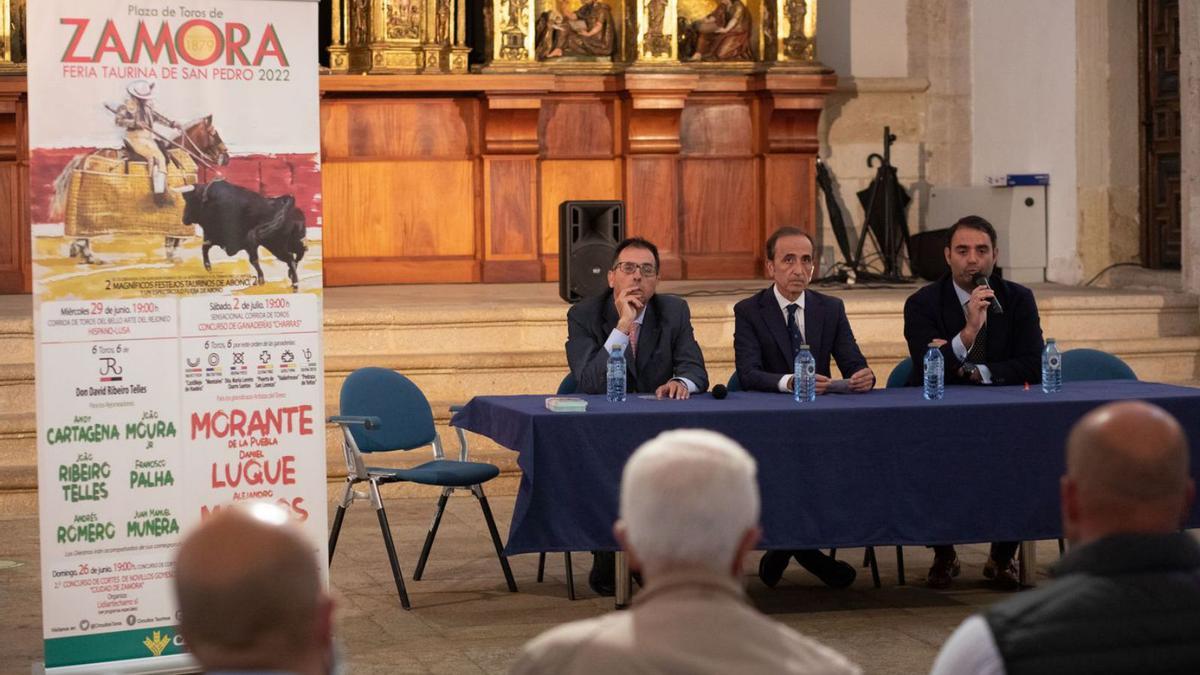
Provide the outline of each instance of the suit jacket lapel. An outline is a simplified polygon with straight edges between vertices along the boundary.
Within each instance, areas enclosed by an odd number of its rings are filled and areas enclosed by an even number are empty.
[[[776,300],[772,286],[761,292],[759,299],[759,307],[767,327],[784,357],[784,362],[791,363],[794,357],[792,352],[791,341],[787,331],[786,322]]]
[[[606,340],[618,323],[618,316],[613,299],[613,295],[611,291],[606,294],[602,307],[601,318],[598,334],[599,332],[602,341]]]
[[[803,331],[803,337],[815,357],[818,350],[817,341],[822,334],[822,327],[824,316],[823,309],[814,295],[809,295],[805,290],[805,308],[804,312],[805,324]]]
[[[951,339],[961,331],[966,325],[965,313],[962,304],[959,302],[952,277],[947,276],[944,281],[941,294],[942,298],[942,312],[946,331],[947,339]]]

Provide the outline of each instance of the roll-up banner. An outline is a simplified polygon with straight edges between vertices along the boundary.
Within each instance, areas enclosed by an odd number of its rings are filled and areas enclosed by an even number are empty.
[[[324,569],[326,512],[322,342],[321,211],[316,2],[308,0],[37,0],[28,6],[30,166],[41,562],[45,665],[48,672],[176,672],[192,664],[179,635],[172,562],[182,538],[208,514],[235,503],[262,500],[279,504],[301,523]]]

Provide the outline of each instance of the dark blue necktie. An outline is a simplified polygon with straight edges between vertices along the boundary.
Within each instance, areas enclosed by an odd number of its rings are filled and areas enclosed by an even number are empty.
[[[799,354],[801,345],[804,344],[804,339],[797,322],[796,313],[799,307],[797,304],[793,303],[786,306],[788,314],[787,327],[793,352],[793,358]]]

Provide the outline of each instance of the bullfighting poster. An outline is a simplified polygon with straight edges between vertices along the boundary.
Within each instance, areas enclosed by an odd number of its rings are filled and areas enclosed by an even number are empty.
[[[38,0],[28,8],[29,56],[30,166],[44,646],[47,671],[168,672],[191,663],[180,635],[173,591],[173,561],[179,542],[205,515],[236,502],[266,500],[284,507],[312,538],[313,552],[324,564],[326,527],[318,83],[318,4],[313,0]]]

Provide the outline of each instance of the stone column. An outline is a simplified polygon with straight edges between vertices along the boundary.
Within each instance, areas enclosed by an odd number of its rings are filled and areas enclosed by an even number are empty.
[[[924,160],[927,179],[932,185],[949,186],[969,185],[971,181],[971,140],[972,136],[971,103],[971,57],[970,42],[971,10],[968,0],[910,0],[908,7],[908,50],[909,76],[927,80],[930,84],[926,97],[928,107],[926,112]]]
[[[1077,74],[1076,93],[1077,247],[1085,280],[1114,263],[1136,262],[1140,259],[1139,188],[1138,152],[1139,122],[1138,99],[1129,94],[1138,90],[1137,43],[1138,7],[1124,0],[1101,1],[1076,5]]]
[[[1181,148],[1182,171],[1181,182],[1182,269],[1184,289],[1192,293],[1200,293],[1200,2],[1180,2],[1179,28],[1180,32]]]

